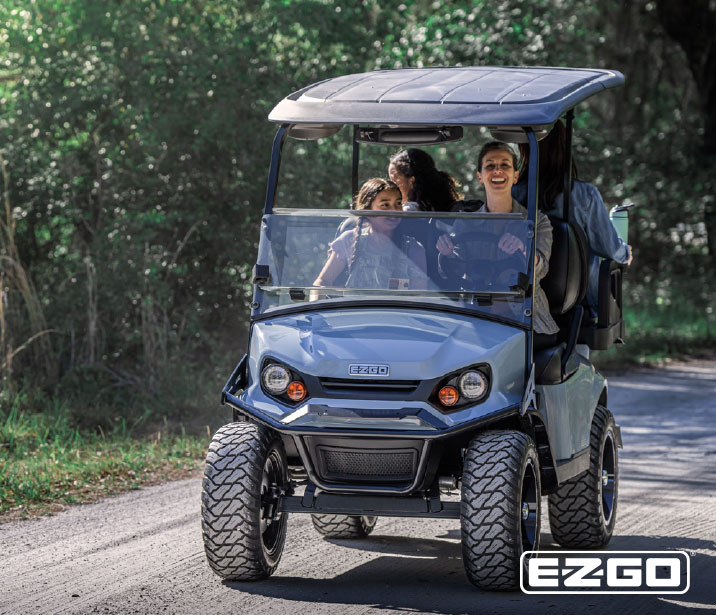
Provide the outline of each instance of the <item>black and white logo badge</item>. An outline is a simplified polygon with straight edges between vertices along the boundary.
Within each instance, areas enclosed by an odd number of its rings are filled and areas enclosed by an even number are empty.
[[[390,373],[390,368],[388,365],[366,364],[350,364],[348,373],[352,376],[369,376],[373,377],[377,376],[382,377],[387,377]]]
[[[573,551],[541,552],[523,552],[520,581],[522,591],[529,594],[583,593],[588,594],[685,594],[690,586],[690,562],[688,554],[682,551],[619,551],[596,553],[592,551],[582,552]]]

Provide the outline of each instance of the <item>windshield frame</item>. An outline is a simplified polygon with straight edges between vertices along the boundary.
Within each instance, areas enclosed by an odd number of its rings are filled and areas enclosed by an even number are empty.
[[[525,313],[529,313],[528,322],[524,326],[515,321],[497,318],[490,319],[527,329],[531,334],[534,329],[534,289],[536,246],[535,236],[538,202],[538,169],[539,153],[537,136],[532,126],[514,126],[515,134],[520,133],[528,145],[529,151],[527,198],[527,221],[531,223],[532,235],[528,252],[528,290],[524,303]],[[264,208],[264,215],[273,214],[277,195],[282,151],[285,142],[291,129],[299,124],[291,123],[281,123],[278,128],[273,141]],[[314,310],[325,309],[330,303],[323,301],[315,304],[304,304],[271,310],[268,317]],[[354,191],[356,191],[359,162],[360,144],[356,138],[358,127],[356,123],[353,133],[352,180]],[[254,290],[251,305],[250,321],[263,320],[264,316],[258,310],[260,304],[257,300],[262,292],[259,286],[254,279]],[[487,314],[474,312],[458,306],[440,306],[441,310],[468,314],[482,318],[488,318]],[[353,305],[358,306],[383,305],[383,301],[360,301],[355,305],[355,299],[341,301],[337,307]],[[571,108],[566,114],[568,131],[569,154],[571,157],[571,134],[573,111]],[[403,305],[412,309],[417,308],[420,302],[407,302],[396,300],[387,302],[396,306]],[[532,335],[529,335],[527,348],[528,364],[532,363]],[[456,215],[468,217],[477,214],[486,215],[480,212],[458,212],[444,216]],[[438,309],[438,305],[427,302],[423,309]],[[402,212],[405,217],[423,212]],[[441,212],[429,212],[437,217],[443,217]],[[344,213],[351,212],[358,213],[353,210],[340,210]],[[369,214],[365,212],[361,215],[378,215],[378,212]],[[365,126],[374,126],[367,122]]]
[[[393,307],[410,310],[423,309],[464,314],[483,318],[527,330],[532,327],[532,315],[523,321],[487,312],[484,307],[497,301],[521,298],[523,310],[531,309],[532,295],[528,286],[522,290],[454,289],[429,290],[425,289],[403,290],[347,288],[343,286],[290,286],[270,283],[265,279],[255,280],[251,314],[251,321],[267,320],[276,316],[329,309],[385,307]],[[275,218],[329,218],[335,220],[353,218],[377,218],[381,217],[423,219],[448,219],[456,222],[460,220],[520,221],[524,222],[530,245],[534,244],[534,227],[522,212],[492,213],[483,211],[465,212],[378,211],[368,210],[285,208],[275,208],[271,214],[262,218],[262,242],[259,249],[258,266],[269,267],[269,251],[272,244],[270,221]],[[286,292],[293,297],[292,292],[302,293],[298,303],[264,308],[266,294],[281,292]],[[316,301],[307,298],[312,291],[342,294],[347,296],[326,298]],[[525,274],[530,280],[534,274],[534,259],[527,260]],[[446,300],[454,297],[454,302]]]

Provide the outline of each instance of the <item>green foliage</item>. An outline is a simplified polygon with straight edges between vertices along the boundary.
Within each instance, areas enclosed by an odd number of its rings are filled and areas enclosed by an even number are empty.
[[[645,311],[677,298],[675,280],[699,314],[714,302],[713,255],[708,252],[709,223],[704,214],[714,201],[713,165],[699,157],[704,114],[684,55],[662,30],[650,1],[574,3],[563,0],[512,0],[442,3],[424,0],[341,2],[334,0],[197,1],[71,2],[36,0],[21,7],[0,6],[0,151],[7,162],[18,255],[37,288],[48,327],[60,333],[46,339],[62,370],[58,391],[73,404],[82,424],[93,424],[97,406],[147,407],[152,398],[190,407],[198,398],[190,388],[219,390],[221,378],[202,369],[210,363],[225,374],[244,350],[250,269],[254,261],[273,126],[265,120],[272,106],[291,91],[331,76],[379,68],[459,64],[598,66],[623,70],[628,80],[624,89],[598,97],[578,110],[576,149],[582,175],[598,184],[609,204],[631,200],[638,203],[632,225],[636,256],[629,301]],[[280,197],[289,200],[310,192],[329,205],[348,201],[348,142],[318,144],[318,158],[300,152],[304,145],[289,143]],[[484,137],[475,131],[463,150],[435,149],[440,165],[458,174],[467,194],[475,194],[473,151]],[[52,384],[38,367],[36,354],[17,356],[14,374],[45,386]],[[386,151],[373,150],[361,161],[366,174],[384,174]],[[10,307],[21,299],[9,291]]]
[[[657,297],[657,301],[629,305],[625,311],[625,319],[627,335],[626,345],[614,347],[608,351],[595,353],[595,363],[602,368],[614,368],[630,364],[652,363],[672,358],[700,355],[712,356],[716,350],[716,315],[711,305],[704,307],[697,302],[672,300],[669,294],[664,297]]]

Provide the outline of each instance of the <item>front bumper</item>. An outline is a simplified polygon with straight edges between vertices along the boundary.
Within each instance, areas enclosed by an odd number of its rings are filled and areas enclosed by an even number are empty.
[[[381,427],[376,427],[376,410],[350,409],[352,422],[324,425],[297,425],[278,420],[243,400],[237,394],[246,387],[245,357],[237,367],[222,391],[222,403],[233,407],[235,418],[240,415],[266,426],[292,439],[312,484],[322,491],[336,493],[366,493],[392,495],[405,495],[424,488],[433,478],[443,441],[520,413],[520,404],[514,404],[463,423],[451,425],[420,407],[385,410]],[[420,429],[407,429],[403,422],[406,418],[421,422]],[[356,426],[362,412],[367,412],[368,425]]]
[[[353,427],[347,422],[341,425],[295,425],[290,422],[279,421],[236,395],[247,386],[246,375],[246,355],[237,366],[222,390],[221,403],[233,408],[238,413],[287,435],[304,435],[345,436],[349,435],[394,438],[415,438],[430,440],[451,437],[520,413],[520,404],[512,404],[467,421],[456,424],[450,422],[447,415],[444,420],[418,406],[389,410],[383,414],[384,422],[380,427]],[[390,428],[407,417],[413,417],[422,423],[418,430],[402,427]],[[352,409],[351,412],[360,417],[361,409]],[[376,414],[373,410],[367,418],[374,419]],[[321,411],[322,406],[318,405],[315,411]]]

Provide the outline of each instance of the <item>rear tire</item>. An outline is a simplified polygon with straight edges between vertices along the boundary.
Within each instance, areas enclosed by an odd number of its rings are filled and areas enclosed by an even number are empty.
[[[207,455],[202,492],[202,531],[206,556],[210,566],[217,575],[228,580],[252,581],[269,577],[277,567],[284,549],[288,513],[276,513],[282,495],[290,488],[285,453],[280,437],[267,428],[249,423],[232,423],[222,427],[214,436]]]
[[[615,422],[609,410],[601,406],[597,406],[591,428],[590,443],[590,466],[587,471],[563,483],[554,494],[549,496],[549,521],[553,538],[561,547],[580,549],[594,549],[606,546],[612,537],[616,519],[618,488],[618,458]]]
[[[538,455],[532,439],[523,433],[512,430],[481,433],[470,442],[465,455],[462,478],[461,524],[463,560],[468,579],[479,588],[493,590],[513,590],[519,585],[522,552],[539,550],[540,530],[540,479]]]
[[[321,515],[313,514],[311,516],[313,524],[316,530],[323,535],[330,538],[366,538],[373,530],[378,518],[374,516]]]

